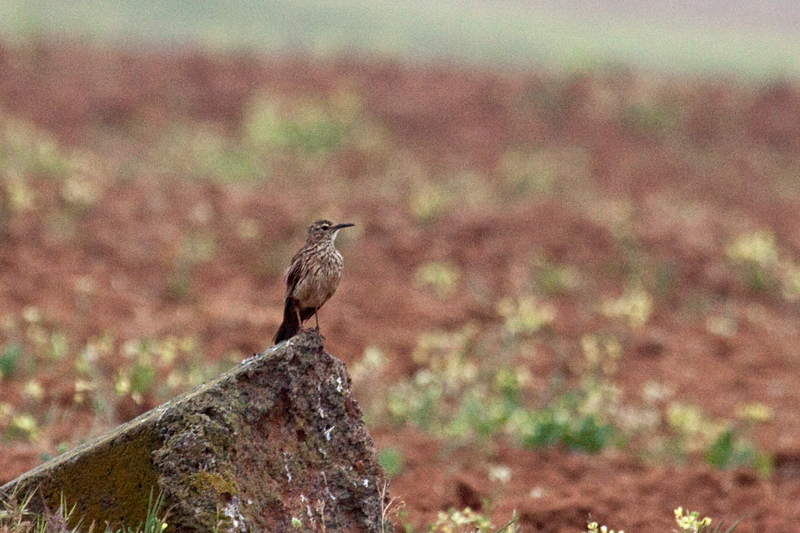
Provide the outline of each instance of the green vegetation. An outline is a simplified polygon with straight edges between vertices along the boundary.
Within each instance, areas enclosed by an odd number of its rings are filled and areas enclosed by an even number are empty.
[[[428,528],[428,533],[500,533],[504,531],[511,533],[523,530],[515,525],[519,517],[515,514],[510,521],[498,529],[493,526],[489,518],[467,507],[462,510],[451,509],[447,512],[440,512],[435,523]],[[724,531],[722,523],[712,530],[712,519],[708,517],[700,518],[700,513],[696,511],[685,513],[682,506],[674,510],[675,520],[678,526],[677,533],[732,533],[738,525],[738,521]],[[616,531],[594,521],[588,523],[585,533],[624,533],[623,530]],[[405,531],[410,532],[414,530],[407,527]]]
[[[421,265],[416,271],[414,277],[417,285],[425,289],[429,290],[438,297],[443,299],[453,294],[458,280],[459,274],[458,268],[450,264],[438,262],[432,262]]]
[[[726,254],[728,258],[740,271],[745,285],[755,292],[770,292],[779,294],[789,301],[797,301],[800,297],[800,267],[785,250],[779,249],[774,233],[769,230],[762,230],[739,235],[726,247]]]
[[[16,343],[9,343],[0,353],[0,380],[4,377],[9,377],[13,375],[17,368],[18,363],[23,355],[23,351],[21,345]]]
[[[750,437],[755,426],[770,419],[772,413],[760,404],[744,405],[735,420],[712,420],[697,407],[673,401],[664,402],[664,393],[656,383],[648,384],[639,403],[623,402],[620,389],[613,383],[622,357],[622,346],[616,337],[606,334],[585,336],[582,340],[583,360],[571,363],[582,378],[574,386],[553,385],[544,402],[531,400],[529,361],[536,360],[536,340],[555,318],[555,310],[545,302],[522,298],[516,302],[502,302],[497,309],[506,321],[496,330],[469,325],[456,332],[431,332],[420,336],[412,357],[419,368],[411,378],[379,388],[367,408],[368,421],[373,425],[388,423],[396,426],[408,424],[454,443],[478,443],[505,435],[523,447],[536,448],[559,446],[586,453],[598,453],[609,447],[628,449],[645,457],[677,461],[699,456],[712,466],[723,470],[748,465],[767,475],[771,472],[771,460],[757,449]],[[363,362],[352,369],[356,387],[363,379],[378,380],[386,357],[379,350],[370,349]],[[386,469],[396,473],[401,467],[401,458],[388,450],[381,458]],[[626,323],[634,316],[634,326],[647,318],[648,312],[621,313]]]
[[[428,533],[459,533],[464,531],[468,531],[478,533],[500,533],[504,531],[511,533],[519,531],[515,524],[519,518],[515,515],[508,523],[496,530],[488,517],[478,514],[468,507],[461,510],[451,509],[447,512],[439,512],[436,522],[429,527]]]
[[[389,448],[380,451],[378,457],[380,463],[389,478],[397,476],[403,470],[403,460],[402,453],[397,448]]]
[[[67,503],[63,498],[58,508],[54,510],[46,510],[42,515],[30,512],[30,505],[34,492],[21,498],[15,494],[0,502],[0,533],[79,533],[95,531],[96,524],[83,524],[81,518],[76,515],[76,506],[69,507]],[[103,533],[162,533],[168,526],[166,519],[166,512],[162,512],[162,499],[160,495],[154,499],[151,492],[145,517],[142,523],[135,527],[114,528],[107,525]]]
[[[757,404],[743,406],[734,420],[712,420],[696,407],[673,402],[668,407],[665,421],[671,429],[671,435],[662,442],[664,452],[683,458],[695,452],[700,452],[707,463],[717,468],[728,469],[744,466],[755,468],[765,475],[770,475],[772,468],[770,457],[760,452],[752,441],[753,429],[758,423],[768,421],[772,415],[763,405]]]
[[[605,422],[593,413],[582,413],[581,408],[586,400],[579,394],[571,392],[558,399],[555,405],[535,411],[519,411],[514,418],[515,431],[519,436],[521,442],[525,447],[538,448],[562,444],[569,449],[591,453],[596,453],[613,444],[616,428],[612,424]]]
[[[711,527],[712,519],[708,517],[700,518],[700,513],[695,511],[684,514],[684,510],[681,506],[674,510],[675,520],[678,526],[677,533],[732,533],[738,524],[738,521],[728,528],[723,530],[722,523],[713,529]],[[586,533],[615,533],[614,529],[609,529],[606,525],[601,526],[596,522],[589,522]],[[616,533],[624,533],[624,531],[620,530]]]
[[[0,402],[0,436],[5,440],[37,441],[43,426],[79,413],[89,414],[111,427],[129,417],[131,412],[142,412],[202,383],[233,363],[213,365],[206,362],[195,337],[140,338],[121,341],[109,334],[90,340],[83,348],[70,347],[65,334],[34,307],[28,307],[20,319],[7,314],[0,329],[4,337],[12,339],[0,357],[0,382],[12,380],[22,384],[21,391],[25,403],[18,405]],[[44,385],[37,376],[60,373],[57,389]],[[58,446],[64,452],[66,443]],[[232,355],[232,359],[242,359],[237,355]]]

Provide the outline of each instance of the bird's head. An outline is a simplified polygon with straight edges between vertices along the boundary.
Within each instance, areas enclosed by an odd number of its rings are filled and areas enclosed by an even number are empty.
[[[308,231],[307,242],[317,242],[324,239],[334,240],[339,230],[348,227],[354,226],[354,223],[346,223],[334,224],[328,220],[323,219],[315,221],[310,227]]]

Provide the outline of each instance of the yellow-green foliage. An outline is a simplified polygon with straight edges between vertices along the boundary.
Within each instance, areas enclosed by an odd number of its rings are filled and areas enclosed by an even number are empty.
[[[555,318],[553,307],[532,297],[505,298],[497,305],[504,324],[495,329],[469,325],[455,332],[435,331],[421,334],[411,355],[418,369],[409,379],[380,385],[387,355],[377,347],[369,347],[362,361],[353,366],[353,376],[356,387],[368,387],[372,401],[367,407],[370,423],[412,424],[435,435],[458,441],[492,438],[503,433],[526,448],[560,445],[594,454],[609,446],[630,446],[633,451],[647,456],[682,460],[694,454],[701,456],[711,465],[721,468],[749,465],[769,474],[771,460],[759,452],[749,437],[754,425],[769,419],[769,409],[760,405],[745,405],[736,420],[710,419],[696,407],[671,401],[669,388],[655,383],[645,384],[640,402],[625,400],[615,378],[624,356],[622,341],[608,333],[586,334],[580,341],[584,358],[570,361],[570,366],[581,379],[576,387],[552,389],[547,403],[537,402],[529,389],[530,371],[524,361],[535,359],[539,332]],[[648,313],[632,313],[638,320]]]
[[[446,298],[454,293],[459,276],[459,271],[457,267],[449,263],[437,262],[430,262],[422,265],[416,270],[414,278],[417,285],[421,287],[429,290],[439,298]]]
[[[23,402],[14,404],[0,401],[0,434],[7,439],[36,441],[46,430],[46,417],[58,416],[68,418],[72,412],[86,409],[93,411],[99,429],[114,427],[119,421],[114,418],[115,408],[120,402],[129,401],[145,407],[147,402],[161,402],[200,384],[241,357],[233,354],[230,361],[212,366],[205,360],[197,339],[193,336],[154,338],[144,337],[125,340],[116,339],[110,333],[91,339],[82,347],[75,345],[72,340],[36,307],[26,307],[20,316],[5,315],[0,322],[0,382],[14,382],[19,388]],[[36,376],[43,371],[52,373],[56,368],[64,382],[73,384],[73,395],[56,397]],[[69,447],[69,443],[62,443],[59,447]]]
[[[447,512],[440,511],[438,515],[437,520],[429,529],[429,533],[458,533],[467,529],[471,531],[488,532],[492,527],[490,519],[474,512],[471,508],[467,507],[462,510],[451,509]]]
[[[620,297],[616,299],[606,300],[603,304],[602,310],[606,316],[624,319],[630,327],[635,328],[645,325],[649,319],[653,309],[653,304],[652,299],[648,292],[641,287],[635,287],[628,290]]]
[[[543,327],[552,323],[556,315],[555,307],[547,302],[542,302],[531,295],[523,295],[515,298],[507,297],[500,299],[496,305],[497,313],[503,317],[506,333],[511,336],[528,335],[535,333]]]
[[[777,287],[782,297],[790,301],[797,301],[800,297],[800,266],[792,259],[791,254],[779,247],[774,233],[770,230],[764,230],[740,234],[726,248],[726,254],[730,261],[741,268],[745,275],[745,281],[752,290],[769,290]]]
[[[365,120],[362,111],[362,97],[356,85],[344,82],[327,97],[313,96],[289,98],[276,94],[263,93],[251,101],[245,120],[245,142],[261,150],[289,149],[307,153],[331,152],[345,145],[352,145],[364,148],[374,147],[382,136],[379,130]]]
[[[474,511],[469,506],[461,510],[451,508],[447,512],[439,511],[436,522],[428,527],[428,533],[498,533],[506,532],[509,533],[514,533],[521,530],[517,528],[516,523],[520,517],[515,513],[508,522],[499,528],[495,529],[489,518]]]
[[[587,526],[587,531],[586,533],[624,533],[624,530],[620,530],[617,532],[615,530],[611,529],[604,525],[600,526],[597,522],[590,522]]]
[[[674,512],[675,518],[678,528],[676,533],[702,533],[710,530],[712,519],[708,517],[700,518],[700,513],[695,511],[684,513],[683,507],[678,507]],[[595,521],[588,523],[586,533],[624,533],[623,530],[616,531],[604,525],[600,525]],[[732,533],[735,529],[739,522],[738,521],[724,531],[726,533]],[[716,533],[721,531],[721,525],[712,531]]]

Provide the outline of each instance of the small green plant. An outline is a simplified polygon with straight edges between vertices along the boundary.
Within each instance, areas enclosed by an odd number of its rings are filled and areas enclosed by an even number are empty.
[[[742,407],[739,421],[711,420],[696,406],[673,403],[668,406],[666,420],[674,433],[673,442],[676,454],[700,453],[707,463],[719,469],[728,469],[750,465],[766,475],[771,471],[771,460],[768,456],[760,452],[747,436],[752,429],[752,425],[766,419],[769,415],[763,406],[752,404]]]
[[[66,149],[62,148],[50,134],[30,123],[25,121],[11,118],[4,114],[0,114],[0,157],[4,162],[4,168],[11,169],[13,177],[18,178],[25,176],[60,177],[64,172],[69,156]],[[16,208],[29,206],[32,199],[32,191],[21,192],[12,188],[11,192],[12,202],[12,207]]]
[[[191,264],[187,262],[181,261],[175,267],[168,277],[166,284],[166,294],[169,299],[176,301],[187,301],[191,292],[193,281],[193,268]]]
[[[5,437],[12,439],[19,439],[31,441],[35,441],[38,437],[40,432],[40,428],[36,419],[33,415],[26,413],[12,415],[10,428],[6,432]]]
[[[462,510],[451,509],[447,512],[440,511],[436,522],[429,527],[429,533],[458,533],[466,530],[475,531],[482,533],[488,532],[492,526],[489,518],[474,512],[471,508],[467,507]]]
[[[536,269],[534,278],[536,286],[541,293],[549,297],[566,295],[571,291],[578,287],[583,283],[581,271],[572,265],[563,265],[554,263],[543,257],[537,256],[534,261]]]
[[[509,425],[511,432],[519,437],[522,444],[527,447],[538,448],[562,444],[572,450],[590,453],[596,453],[613,443],[617,430],[611,423],[605,422],[596,414],[584,411],[586,396],[579,392],[570,392],[559,399],[554,406],[534,411],[519,410],[515,412]]]
[[[64,178],[61,184],[61,192],[62,208],[72,215],[80,215],[97,202],[103,196],[106,170],[98,159],[85,154],[76,154],[69,159],[65,167]]]
[[[682,506],[674,510],[676,521],[680,532],[693,533],[698,533],[706,530],[710,525],[712,521],[709,517],[704,517],[703,519],[699,519],[699,511],[694,511],[684,514]]]
[[[740,466],[751,466],[767,475],[772,471],[772,462],[770,458],[762,453],[747,439],[739,436],[735,428],[729,428],[720,435],[703,454],[705,462],[716,468],[723,469],[731,469]]]
[[[630,327],[635,328],[645,325],[648,321],[653,311],[653,303],[652,298],[648,292],[643,288],[638,286],[629,289],[621,296],[617,299],[609,300],[603,303],[602,310],[604,315],[625,320]]]
[[[504,154],[500,162],[500,171],[511,196],[520,196],[529,192],[546,195],[550,192],[557,181],[560,173],[560,162],[558,157],[551,152],[542,151],[531,153],[515,150],[511,150]]]
[[[162,533],[168,526],[166,519],[167,512],[162,515],[163,498],[163,494],[159,494],[154,500],[152,488],[151,490],[148,502],[148,507],[146,517],[144,523],[138,526],[134,529],[124,528],[117,533]]]
[[[525,295],[514,298],[501,298],[496,305],[496,311],[504,320],[504,328],[507,335],[513,338],[532,335],[553,322],[556,316],[556,311],[553,305],[546,302],[542,302],[530,295]]]
[[[520,440],[523,446],[535,448],[562,445],[569,449],[589,453],[596,453],[607,447],[617,443],[623,438],[623,429],[619,420],[621,411],[621,392],[612,381],[622,354],[622,346],[615,337],[608,335],[585,335],[581,340],[584,357],[580,371],[583,377],[579,386],[573,389],[564,391],[546,406],[536,410],[517,409],[511,414],[506,430]]]
[[[459,269],[454,265],[448,263],[436,262],[422,264],[416,271],[414,277],[415,283],[419,286],[431,291],[437,297],[443,299],[452,295],[456,287],[457,282],[459,278]]]
[[[515,512],[510,521],[495,530],[489,518],[474,511],[468,506],[462,510],[451,509],[446,512],[438,512],[437,521],[428,528],[428,533],[500,533],[504,531],[509,533],[513,533],[517,531],[516,524],[519,518]]]
[[[700,514],[696,511],[685,513],[682,507],[678,507],[674,512],[676,522],[679,528],[676,532],[681,533],[721,533],[723,525],[721,524],[712,530],[711,529],[712,518],[707,517],[700,519]],[[740,522],[739,520],[723,532],[725,533],[732,533]]]
[[[385,471],[387,476],[390,478],[397,476],[402,470],[404,466],[403,463],[403,458],[401,452],[395,448],[389,448],[379,452],[378,459],[381,465]]]
[[[22,346],[18,343],[14,342],[7,345],[0,354],[0,378],[11,376],[16,371],[18,362],[24,354]]]
[[[620,530],[617,532],[615,530],[611,529],[604,525],[600,526],[597,522],[591,522],[587,525],[587,529],[586,533],[619,533],[624,533],[624,530]]]
[[[726,255],[731,262],[741,270],[746,286],[756,292],[778,291],[787,301],[797,301],[800,297],[800,266],[795,262],[787,251],[778,246],[775,234],[770,229],[741,234],[726,247]]]

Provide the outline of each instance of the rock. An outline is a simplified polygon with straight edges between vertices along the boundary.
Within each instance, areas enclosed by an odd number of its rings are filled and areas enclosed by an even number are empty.
[[[321,336],[306,330],[294,338],[249,359],[210,382],[151,411],[91,442],[53,459],[0,488],[0,494],[36,492],[32,509],[57,508],[62,494],[85,523],[137,525],[143,521],[151,492],[163,495],[170,531],[278,532],[287,531],[375,532],[393,531],[390,523],[382,523],[386,479],[350,387],[350,379],[343,363],[323,350]]]

